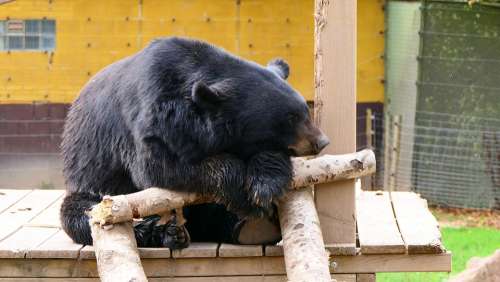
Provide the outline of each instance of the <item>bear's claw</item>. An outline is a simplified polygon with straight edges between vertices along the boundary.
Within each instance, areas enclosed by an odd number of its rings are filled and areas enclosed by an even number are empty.
[[[190,241],[189,233],[184,225],[178,225],[176,217],[162,225],[156,225],[160,219],[160,216],[156,215],[145,217],[145,218],[134,226],[134,230],[137,243],[139,247],[167,247],[173,250],[185,248],[189,245]]]

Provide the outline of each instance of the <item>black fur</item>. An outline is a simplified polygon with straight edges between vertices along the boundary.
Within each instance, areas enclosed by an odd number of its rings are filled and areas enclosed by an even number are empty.
[[[212,195],[232,213],[219,217],[224,220],[269,213],[272,201],[282,196],[292,177],[289,146],[301,138],[298,128],[310,119],[305,100],[284,80],[288,75],[288,65],[281,60],[270,63],[267,68],[231,55],[221,49],[199,41],[177,38],[167,38],[154,41],[138,53],[108,66],[90,80],[72,106],[67,119],[63,136],[62,149],[67,187],[67,194],[61,209],[61,219],[64,230],[78,243],[91,244],[90,231],[84,211],[100,200],[102,196],[130,193],[150,187],[164,187],[174,190],[195,192]],[[209,239],[228,240],[228,234],[221,234]],[[191,234],[197,240],[200,234]],[[206,219],[216,221],[218,217]]]

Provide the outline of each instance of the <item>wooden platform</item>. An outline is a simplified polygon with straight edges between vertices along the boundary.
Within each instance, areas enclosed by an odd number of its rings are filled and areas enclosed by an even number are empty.
[[[362,192],[357,198],[357,224],[359,241],[357,246],[344,245],[328,246],[331,253],[331,270],[339,281],[352,281],[353,276],[342,274],[411,271],[443,271],[447,272],[451,270],[451,254],[445,251],[441,243],[437,222],[427,208],[426,202],[415,193],[399,192],[390,194],[379,192]],[[73,243],[61,229],[59,221],[59,208],[64,194],[63,190],[0,190],[0,281],[10,281],[14,278],[25,278],[20,281],[94,281],[98,276],[92,246],[85,246]],[[179,252],[172,252],[168,249],[140,249],[143,265],[148,276],[163,281],[236,281],[240,282],[253,281],[286,281],[282,248],[277,246],[241,246],[211,243],[193,243],[190,247]],[[218,279],[214,276],[225,276]]]

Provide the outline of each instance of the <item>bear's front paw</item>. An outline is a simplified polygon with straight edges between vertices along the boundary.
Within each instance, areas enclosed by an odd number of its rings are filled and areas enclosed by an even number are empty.
[[[275,179],[254,177],[250,179],[247,186],[249,198],[253,205],[261,208],[266,211],[272,212],[272,204],[283,196],[287,188],[286,181],[280,181],[280,179]]]
[[[184,225],[177,225],[175,221],[172,221],[167,223],[164,227],[165,228],[163,233],[162,246],[169,248],[172,250],[177,250],[185,248],[189,246],[190,242],[190,237],[188,231]]]
[[[158,224],[160,220],[160,216],[156,215],[144,217],[143,221],[137,222],[134,226],[134,230],[137,243],[139,247],[167,247],[173,250],[185,248],[189,245],[190,241],[189,233],[184,225],[178,225],[176,217],[164,224]]]

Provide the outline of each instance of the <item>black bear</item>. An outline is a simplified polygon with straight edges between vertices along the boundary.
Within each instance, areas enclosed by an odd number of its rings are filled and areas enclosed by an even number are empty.
[[[312,124],[305,100],[285,81],[289,73],[288,65],[282,60],[273,60],[265,67],[234,56],[217,47],[200,41],[173,37],[155,40],[138,53],[110,65],[94,76],[83,89],[69,111],[63,135],[62,150],[67,190],[61,209],[61,219],[64,230],[77,243],[92,244],[86,211],[101,200],[102,196],[131,193],[150,187],[161,187],[179,191],[188,191],[211,195],[217,199],[217,204],[208,204],[185,209],[188,231],[194,240],[236,242],[246,218],[256,218],[272,214],[273,202],[284,194],[293,174],[290,156],[315,154],[328,144],[328,138]],[[186,246],[185,237],[167,225],[159,227],[144,223],[134,226],[139,246],[163,246],[178,248]],[[153,239],[143,233],[155,231],[164,237]]]

